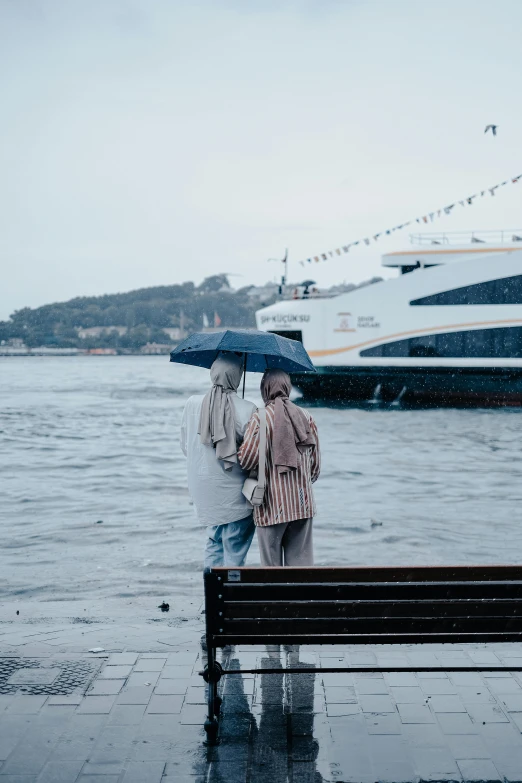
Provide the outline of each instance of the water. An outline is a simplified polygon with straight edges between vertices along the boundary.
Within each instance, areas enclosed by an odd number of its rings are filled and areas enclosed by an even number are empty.
[[[133,598],[139,596],[177,597],[199,593],[204,530],[195,520],[186,487],[184,459],[177,442],[184,399],[207,388],[208,371],[170,364],[165,356],[0,359],[0,596],[42,600]],[[376,404],[361,408],[313,407],[322,441],[323,471],[316,488],[318,511],[314,528],[317,564],[517,563],[521,561],[522,455],[519,410],[404,410],[397,406],[382,408]],[[246,395],[257,401],[259,376],[250,375]],[[260,562],[254,547],[249,562]]]

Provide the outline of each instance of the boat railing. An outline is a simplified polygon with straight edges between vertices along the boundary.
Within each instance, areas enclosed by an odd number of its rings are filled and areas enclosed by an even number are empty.
[[[510,244],[522,242],[522,228],[517,229],[507,229],[496,231],[484,231],[480,230],[474,231],[452,232],[425,233],[421,234],[410,234],[410,241],[412,244],[425,246],[442,245],[453,245],[486,244]]]

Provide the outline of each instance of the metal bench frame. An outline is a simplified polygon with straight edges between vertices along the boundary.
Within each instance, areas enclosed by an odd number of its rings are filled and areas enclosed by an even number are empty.
[[[522,667],[485,666],[417,667],[372,667],[224,669],[216,658],[217,649],[229,645],[326,644],[330,645],[511,642],[522,641],[522,565],[479,565],[474,566],[357,567],[297,568],[214,568],[205,570],[204,579],[208,662],[201,674],[208,684],[208,715],[205,725],[208,745],[218,744],[219,715],[222,701],[218,694],[218,682],[226,674],[345,672],[358,673],[367,672],[496,671],[522,671]]]

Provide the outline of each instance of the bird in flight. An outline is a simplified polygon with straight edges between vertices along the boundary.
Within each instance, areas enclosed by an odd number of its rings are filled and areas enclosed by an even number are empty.
[[[497,128],[499,126],[492,124],[490,124],[486,126],[484,133],[486,133],[491,129],[493,135],[496,136]]]

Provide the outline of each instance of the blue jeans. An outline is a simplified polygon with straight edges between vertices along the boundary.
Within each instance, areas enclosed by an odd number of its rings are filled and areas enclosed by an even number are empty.
[[[205,549],[204,567],[234,566],[238,567],[243,566],[255,532],[255,527],[252,513],[247,517],[239,521],[208,527],[208,537]]]

